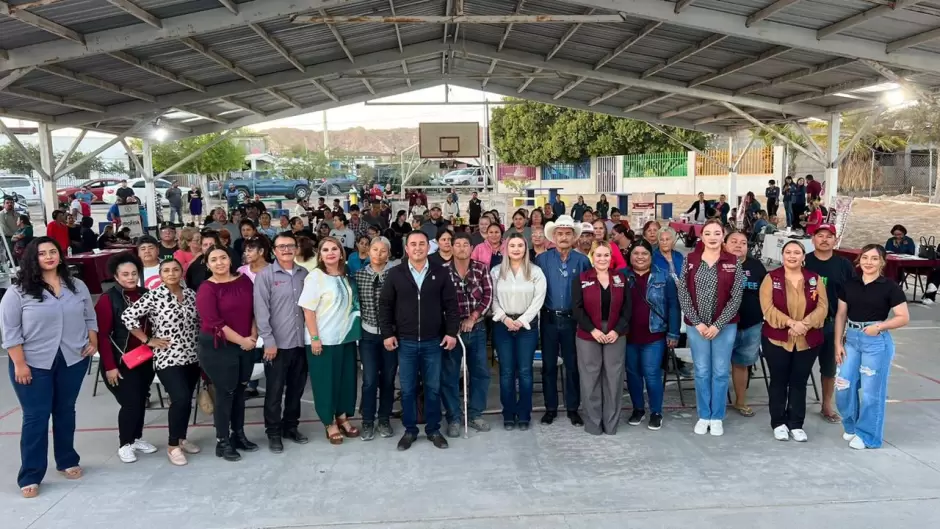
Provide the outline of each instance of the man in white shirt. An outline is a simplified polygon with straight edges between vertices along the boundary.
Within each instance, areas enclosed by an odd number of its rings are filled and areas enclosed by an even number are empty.
[[[81,224],[82,216],[81,202],[76,194],[73,194],[70,196],[71,200],[69,208],[71,214],[72,214],[76,224]]]

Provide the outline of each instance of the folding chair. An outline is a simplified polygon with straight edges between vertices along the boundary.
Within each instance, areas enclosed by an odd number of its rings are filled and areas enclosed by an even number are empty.
[[[680,400],[680,403],[684,408],[685,404],[683,391],[688,390],[694,390],[694,386],[691,388],[683,388],[682,383],[682,378],[679,372],[678,357],[676,353],[676,349],[667,347],[666,350],[667,360],[667,364],[671,369],[675,376],[677,386]],[[665,370],[664,369],[663,380],[664,387],[669,375],[669,369]],[[685,347],[684,351],[689,351],[691,350]]]

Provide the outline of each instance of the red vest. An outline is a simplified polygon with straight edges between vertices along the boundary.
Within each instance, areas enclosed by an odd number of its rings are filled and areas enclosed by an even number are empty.
[[[768,273],[772,283],[772,300],[773,306],[784,314],[788,314],[786,282],[784,267],[780,267]],[[804,313],[804,317],[812,312],[818,305],[818,292],[820,288],[825,288],[821,277],[803,267],[802,271],[804,282],[804,292],[806,307]],[[779,329],[772,327],[765,321],[762,327],[762,334],[772,341],[787,342],[790,337],[787,328]],[[822,344],[824,340],[822,329],[809,329],[805,336],[809,347],[816,347]]]
[[[735,280],[737,265],[737,257],[729,253],[722,251],[716,264],[718,281],[718,287],[716,307],[714,313],[714,319],[717,320],[724,308],[730,300],[732,287]],[[695,278],[695,274],[702,264],[702,251],[694,251],[687,256],[686,263],[686,286],[693,304],[698,312]],[[740,316],[736,313],[729,323],[737,323]],[[691,321],[685,318],[686,325],[692,325]]]
[[[603,330],[601,326],[603,321],[607,321],[610,326],[616,321],[625,301],[625,296],[629,294],[626,288],[626,278],[622,273],[609,271],[610,314],[601,314],[601,286],[597,278],[597,271],[592,268],[580,274],[580,284],[583,294],[584,309],[596,328]],[[593,341],[591,334],[578,327],[576,335],[585,340]]]

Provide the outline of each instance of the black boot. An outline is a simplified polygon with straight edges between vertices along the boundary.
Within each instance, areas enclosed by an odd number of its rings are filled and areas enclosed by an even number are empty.
[[[258,445],[248,440],[243,430],[236,432],[232,432],[230,439],[232,446],[236,449],[248,452],[254,452],[259,449]]]
[[[233,446],[229,439],[218,439],[216,447],[216,457],[220,457],[228,461],[235,462],[241,459],[240,455]]]

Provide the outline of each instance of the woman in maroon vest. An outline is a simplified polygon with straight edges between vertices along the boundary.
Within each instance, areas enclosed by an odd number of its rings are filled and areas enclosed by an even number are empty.
[[[726,411],[725,401],[728,390],[730,375],[730,361],[736,336],[739,307],[742,299],[745,277],[742,269],[735,256],[722,250],[724,231],[720,219],[710,219],[703,227],[701,238],[704,247],[689,254],[678,283],[679,300],[684,313],[693,361],[698,419],[694,429],[695,434],[703,435],[710,431],[713,436],[723,435],[723,421]]]
[[[798,442],[808,441],[803,427],[806,405],[806,384],[824,339],[822,328],[828,313],[828,301],[825,285],[819,275],[804,268],[805,249],[799,241],[789,241],[782,247],[783,266],[768,273],[760,286],[760,299],[764,320],[762,331],[762,350],[770,371],[769,396],[769,408],[775,440],[786,441],[791,437]]]
[[[581,273],[579,282],[574,282],[572,288],[572,314],[578,326],[576,334],[577,362],[580,375],[580,383],[585,431],[595,435],[616,433],[621,411],[625,370],[626,333],[629,328],[631,308],[631,298],[626,287],[626,278],[622,273],[611,270],[611,247],[606,241],[599,241],[592,252],[593,268]]]

